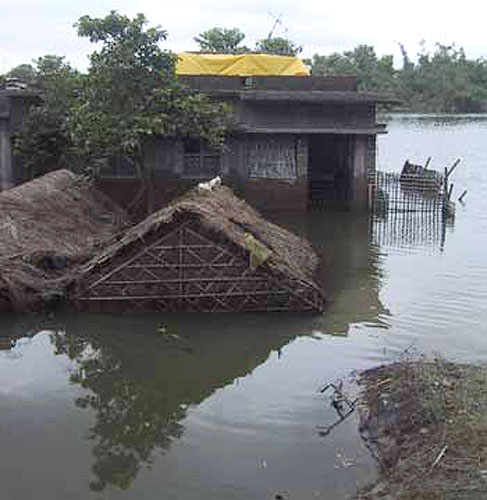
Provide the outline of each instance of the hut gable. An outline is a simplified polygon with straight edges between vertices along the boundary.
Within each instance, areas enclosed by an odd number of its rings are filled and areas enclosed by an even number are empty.
[[[317,258],[309,244],[286,230],[265,220],[245,202],[237,198],[228,187],[218,187],[209,192],[200,192],[196,189],[133,227],[120,239],[80,269],[79,277],[71,293],[71,303],[79,310],[124,311],[244,311],[322,310],[323,298],[319,288],[313,281],[313,274],[318,264]]]

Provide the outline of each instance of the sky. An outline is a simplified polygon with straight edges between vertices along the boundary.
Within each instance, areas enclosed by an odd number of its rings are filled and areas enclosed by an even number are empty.
[[[419,43],[424,40],[428,49],[434,48],[434,43],[454,44],[464,48],[468,58],[487,57],[487,38],[485,34],[485,22],[487,6],[478,0],[464,0],[460,3],[447,0],[410,0],[406,3],[392,0],[349,0],[345,2],[320,0],[248,0],[244,1],[224,0],[205,1],[201,0],[96,0],[71,1],[67,0],[0,0],[0,75],[18,64],[29,63],[34,59],[47,54],[63,55],[76,69],[85,70],[88,65],[87,54],[95,48],[86,40],[79,38],[73,25],[80,16],[88,14],[93,17],[106,16],[111,9],[130,16],[140,12],[145,14],[151,26],[159,25],[169,33],[164,47],[177,52],[198,49],[192,37],[212,27],[238,28],[246,34],[245,44],[252,48],[258,39],[265,38],[272,29],[275,17],[281,18],[274,35],[287,37],[303,48],[302,57],[310,57],[315,53],[324,54],[351,50],[359,44],[373,45],[378,55],[393,54],[396,66],[400,64],[399,42],[404,44],[412,57],[419,51]]]

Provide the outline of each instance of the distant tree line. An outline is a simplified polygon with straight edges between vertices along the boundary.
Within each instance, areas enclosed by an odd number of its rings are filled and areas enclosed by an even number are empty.
[[[464,50],[453,45],[436,44],[435,50],[431,53],[422,45],[415,62],[409,55],[404,46],[400,45],[402,56],[402,68],[394,69],[392,54],[378,57],[372,46],[360,45],[353,50],[329,55],[316,55],[309,61],[314,75],[356,75],[359,89],[392,92],[402,100],[401,108],[407,111],[457,113],[487,111],[487,60],[482,58],[474,60],[467,59]]]

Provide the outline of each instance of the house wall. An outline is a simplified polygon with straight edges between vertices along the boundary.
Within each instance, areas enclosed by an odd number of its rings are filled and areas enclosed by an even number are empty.
[[[306,210],[310,199],[311,181],[309,170],[309,142],[319,137],[315,135],[295,134],[240,134],[229,137],[225,150],[221,154],[221,166],[219,174],[251,204],[259,209],[272,210]],[[181,141],[171,141],[160,139],[149,143],[146,148],[147,162],[153,169],[153,177],[150,184],[152,188],[156,208],[160,208],[204,179],[184,176],[184,150]],[[329,193],[322,200],[340,200],[350,202],[355,208],[366,209],[368,201],[368,177],[375,169],[375,135],[349,135],[346,141],[348,153],[346,158],[342,158],[343,168],[347,168],[347,193]],[[133,177],[103,177],[98,182],[98,186],[123,206],[127,207],[131,206],[142,185],[140,179]],[[142,200],[132,211],[144,215],[146,208]],[[340,139],[346,138],[340,135]]]
[[[307,172],[308,166],[307,137],[294,134],[236,134],[228,137],[227,143],[221,154],[219,174],[252,204],[258,208],[271,209],[290,209],[305,210],[308,200],[308,185]],[[151,184],[156,208],[161,207],[207,177],[196,177],[184,176],[184,149],[181,141],[170,141],[163,138],[149,141],[146,145],[146,162],[150,166],[152,174]],[[132,167],[122,168],[115,161],[110,168],[102,172],[102,176],[98,181],[98,187],[123,206],[130,207],[142,186]],[[132,208],[132,212],[141,213],[146,209],[143,200]]]
[[[9,124],[10,106],[9,97],[0,95],[0,191],[7,189],[12,186],[12,173],[10,141]]]
[[[308,160],[307,149],[307,136],[295,134],[250,134],[243,137],[244,153],[242,167],[245,173],[244,194],[246,200],[256,208],[271,210],[305,210],[308,202],[308,191],[307,164]]]
[[[362,128],[375,127],[375,105],[371,104],[297,103],[281,103],[244,101],[235,108],[237,122],[242,124],[248,129],[298,129],[304,133],[308,130],[319,129]]]
[[[8,189],[13,186],[11,155],[10,136],[8,124],[8,120],[4,120],[0,118],[0,191]]]
[[[224,150],[215,156],[210,153],[206,159],[201,158],[201,166],[208,160],[209,169],[198,168],[198,154],[189,154],[183,141],[154,138],[146,142],[146,161],[150,168],[156,206],[162,206],[191,186],[219,174],[254,206],[265,209],[276,209],[305,210],[310,200],[311,183],[308,171],[310,144],[323,134],[322,130],[331,130],[325,135],[341,139],[337,143],[345,142],[347,147],[339,147],[340,159],[332,160],[341,166],[343,178],[339,187],[333,182],[328,194],[323,200],[348,201],[358,207],[367,206],[367,174],[375,169],[375,136],[360,134],[361,129],[374,130],[376,117],[375,104],[368,103],[275,102],[233,99],[232,103],[235,113],[238,131],[228,136]],[[132,167],[132,179],[128,179],[126,174],[107,175],[100,182],[100,187],[113,194],[115,199],[125,205],[132,201],[140,187],[140,182],[134,178]]]
[[[10,188],[24,181],[21,158],[12,154],[11,142],[12,134],[21,131],[23,122],[28,112],[29,108],[38,98],[36,94],[26,94],[21,91],[0,91],[0,191]]]

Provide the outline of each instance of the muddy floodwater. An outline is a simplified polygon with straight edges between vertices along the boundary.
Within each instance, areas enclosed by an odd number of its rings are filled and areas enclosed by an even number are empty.
[[[49,318],[25,315],[2,315],[0,319],[0,496],[1,500],[171,499],[225,500],[274,499],[345,499],[376,477],[375,463],[358,432],[355,414],[327,433],[322,431],[338,417],[327,395],[319,392],[324,385],[359,370],[396,359],[406,350],[418,353],[441,353],[450,359],[487,364],[487,116],[394,116],[389,121],[389,134],[379,138],[378,167],[399,172],[404,161],[421,162],[432,155],[432,168],[448,166],[458,157],[463,159],[454,174],[455,198],[466,188],[465,205],[458,204],[454,223],[443,224],[442,218],[407,216],[371,220],[368,216],[332,210],[305,215],[269,214],[272,219],[309,238],[324,261],[329,309],[321,316],[293,314],[199,315],[59,315]]]

